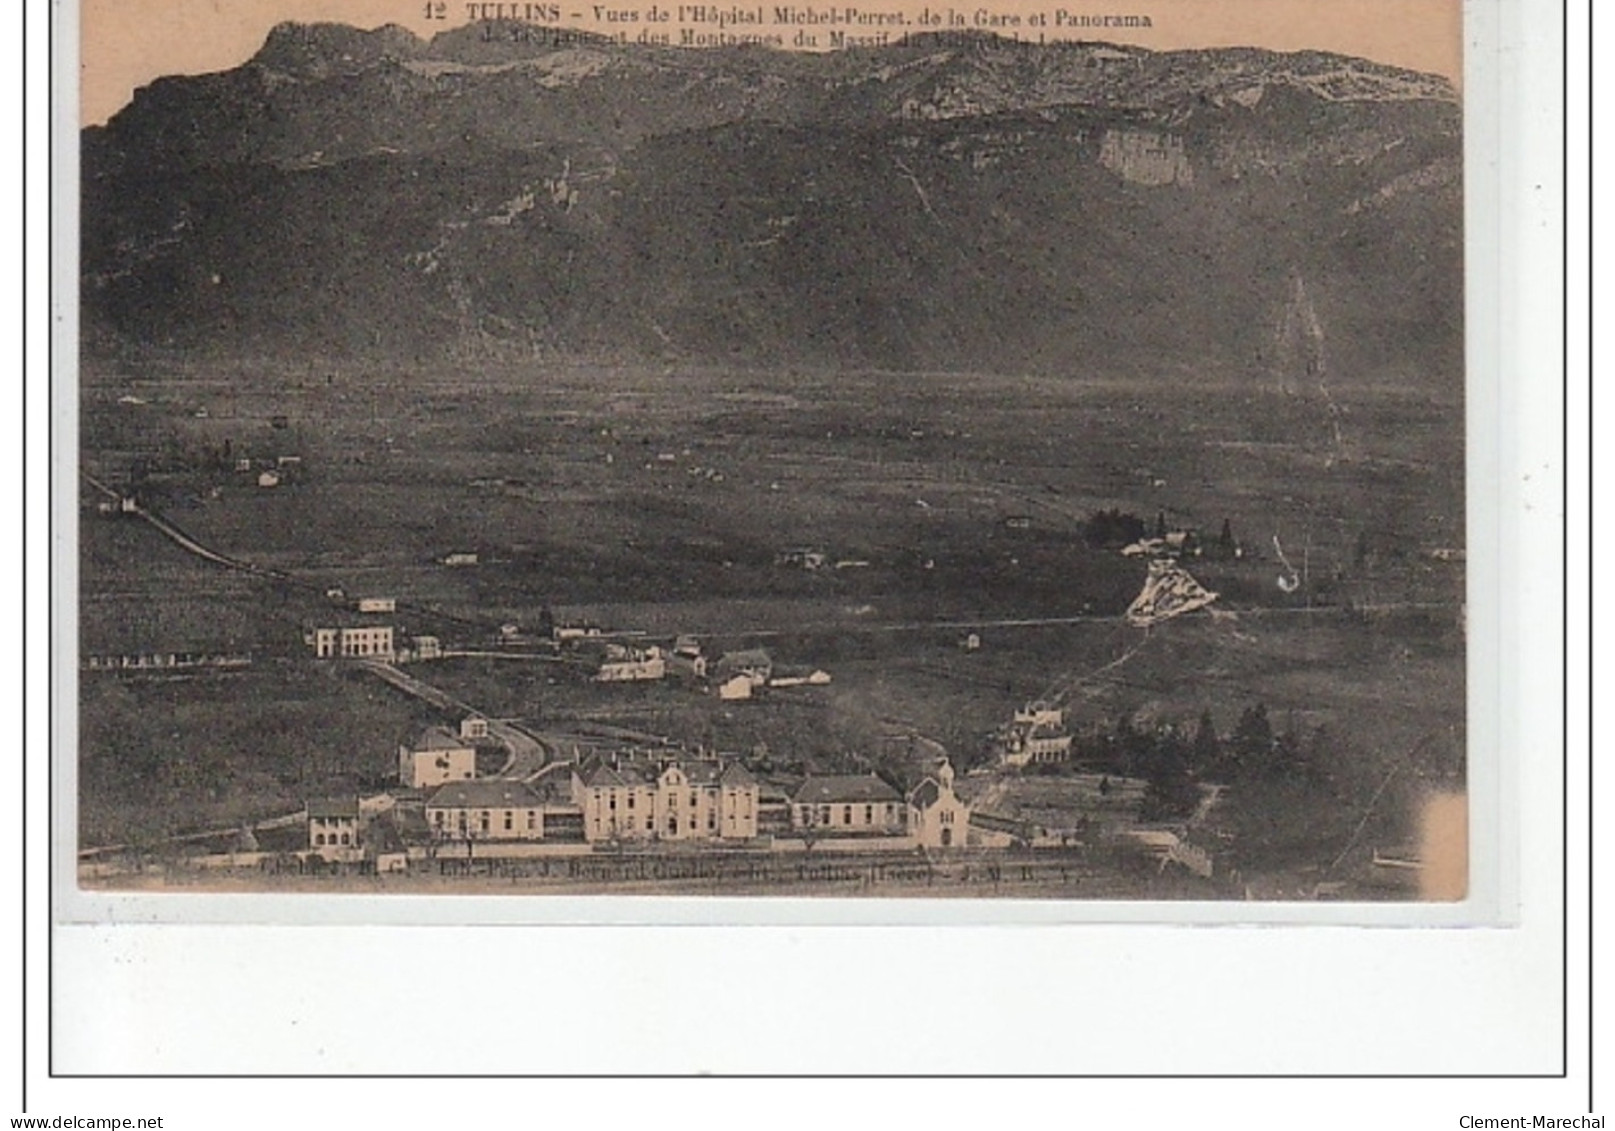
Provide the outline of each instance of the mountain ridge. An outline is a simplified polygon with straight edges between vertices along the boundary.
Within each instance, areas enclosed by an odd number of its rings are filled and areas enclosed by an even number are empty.
[[[1297,356],[1281,339],[1294,278],[1304,278],[1330,379],[1454,380],[1462,365],[1461,110],[1444,80],[1332,55],[1233,49],[1161,53],[1096,44],[1030,45],[983,34],[811,55],[750,48],[679,50],[584,40],[503,43],[499,23],[420,39],[402,28],[281,25],[247,65],[214,75],[160,80],[84,141],[84,309],[110,340],[166,346],[416,357],[496,348],[522,355],[939,369],[1231,368],[1266,382]]]

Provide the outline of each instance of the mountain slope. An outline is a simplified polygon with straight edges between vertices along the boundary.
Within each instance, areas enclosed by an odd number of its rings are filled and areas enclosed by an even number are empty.
[[[1214,369],[1268,381],[1298,361],[1283,339],[1298,293],[1307,296],[1311,362],[1335,380],[1456,380],[1461,367],[1461,149],[1458,105],[1442,81],[1339,57],[1244,50],[1160,53],[1090,44],[1033,46],[979,37],[917,37],[894,47],[805,56],[747,48],[687,51],[571,41],[558,46],[488,24],[421,41],[399,29],[278,28],[254,60],[230,73],[158,82],[84,142],[84,303],[87,316],[121,340],[232,351],[420,356],[469,348],[631,359],[1176,375]]]

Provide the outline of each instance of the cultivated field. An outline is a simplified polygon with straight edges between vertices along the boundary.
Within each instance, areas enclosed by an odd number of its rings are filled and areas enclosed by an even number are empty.
[[[81,844],[207,827],[296,808],[301,796],[385,774],[395,742],[425,719],[412,703],[375,683],[303,665],[302,625],[332,616],[323,587],[408,599],[401,626],[481,649],[504,622],[533,627],[541,610],[659,637],[692,631],[717,649],[761,642],[782,662],[825,666],[835,682],[750,703],[722,703],[676,686],[594,688],[552,664],[466,659],[419,667],[416,673],[486,710],[548,725],[596,721],[760,755],[787,771],[900,763],[929,739],[966,768],[981,757],[984,734],[1023,701],[1128,654],[1125,664],[1071,690],[1078,727],[1109,728],[1120,717],[1190,726],[1207,708],[1225,733],[1249,705],[1264,703],[1276,728],[1319,741],[1333,767],[1327,784],[1262,783],[1228,791],[1216,827],[1250,871],[1317,864],[1357,834],[1363,845],[1407,839],[1406,811],[1424,789],[1461,778],[1463,737],[1463,564],[1431,552],[1463,547],[1462,406],[1418,391],[1336,388],[1331,397],[1282,395],[1225,377],[1185,375],[1157,385],[936,374],[655,372],[488,362],[398,370],[149,361],[90,369],[84,381],[81,428],[85,469],[136,494],[205,545],[313,582],[310,590],[236,574],[191,557],[142,522],[88,515],[81,524],[81,645],[88,651],[238,648],[260,660],[248,673],[178,681],[83,677]],[[1188,563],[1237,620],[1185,617],[1145,634],[1115,619],[1141,585],[1143,564],[1085,540],[1083,521],[1109,507],[1215,539],[1225,519],[1245,552],[1239,559]],[[265,490],[234,462],[295,456],[281,485]],[[1065,624],[979,626],[980,651],[960,649],[970,623],[1085,617]],[[823,569],[778,563],[793,547],[823,553]],[[454,551],[478,553],[477,566],[440,565]]]

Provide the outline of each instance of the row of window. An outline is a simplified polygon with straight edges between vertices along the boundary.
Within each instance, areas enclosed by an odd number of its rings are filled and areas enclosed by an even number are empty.
[[[482,833],[490,833],[492,825],[492,813],[486,809],[477,813],[477,826]],[[467,809],[454,810],[455,818],[452,823],[463,833],[467,830],[469,823]],[[503,831],[515,831],[516,810],[501,810]],[[525,828],[529,831],[538,830],[538,811],[528,809],[525,818]],[[446,811],[442,809],[432,809],[432,824],[441,830],[447,822],[445,816]]]
[[[390,654],[392,649],[390,642],[377,643],[373,644],[368,641],[344,641],[342,647],[342,654],[346,656]]]
[[[608,792],[597,789],[593,793],[597,804],[604,794],[609,810],[616,811],[618,807],[618,794],[615,789]],[[732,810],[737,797],[744,796],[747,810],[751,808],[751,796],[749,792],[743,795],[737,790],[731,789],[727,791]],[[626,809],[633,810],[636,806],[637,791],[629,790],[626,794]],[[689,790],[689,808],[699,807],[699,793],[695,790]],[[675,808],[679,806],[679,793],[668,791],[669,804]]]
[[[798,806],[799,822],[803,824],[816,823],[822,825],[829,825],[835,823],[835,806],[821,805],[816,810],[811,806]],[[848,804],[840,806],[840,824],[852,826],[857,806]],[[877,805],[865,803],[862,807],[862,823],[866,825],[874,824],[876,819]],[[892,822],[896,820],[896,805],[886,804],[882,808],[885,822]]]
[[[334,846],[349,846],[351,842],[351,834],[345,832],[340,834],[335,833],[329,834],[329,839],[325,833],[315,833],[313,839],[315,847]]]
[[[617,831],[632,832],[636,826],[636,819],[629,818],[619,821],[615,816],[603,821],[597,813],[593,818],[594,831],[598,834],[607,831]],[[676,814],[670,814],[667,819],[664,835],[675,836],[680,832],[680,817]],[[717,814],[709,810],[706,816],[705,826],[707,833],[717,833]],[[655,822],[653,817],[645,816],[642,827],[647,834],[655,831]],[[688,831],[693,832],[698,830],[698,818],[692,813],[687,820]]]

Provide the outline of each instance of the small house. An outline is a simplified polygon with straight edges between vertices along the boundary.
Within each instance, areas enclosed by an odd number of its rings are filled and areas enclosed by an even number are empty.
[[[306,805],[307,843],[309,850],[329,861],[351,861],[360,857],[361,837],[359,805],[356,798],[346,798],[309,800]]]
[[[716,693],[720,699],[728,701],[749,700],[752,696],[754,685],[752,681],[747,675],[737,674],[715,685]]]
[[[415,743],[399,747],[399,778],[401,786],[411,789],[429,788],[455,781],[472,780],[476,775],[476,753],[474,747],[446,728],[434,727],[427,729]]]
[[[258,487],[267,489],[278,487],[282,480],[280,473],[272,470],[265,470],[260,472],[257,478],[257,483]]]
[[[832,676],[824,669],[804,667],[782,667],[774,670],[768,681],[768,686],[776,688],[784,688],[802,686],[824,686],[832,682]]]
[[[814,572],[824,567],[829,557],[824,551],[803,547],[794,547],[779,551],[775,560],[777,565],[797,567]],[[773,485],[772,489],[778,490],[778,485]]]
[[[594,677],[597,682],[631,682],[661,680],[666,674],[666,664],[660,649],[652,647],[645,650],[622,650],[615,656],[608,655],[607,660],[601,664]]]
[[[738,675],[746,676],[756,688],[767,684],[773,673],[773,660],[764,649],[744,649],[724,654],[718,659],[712,670],[714,679],[720,683],[726,682]]]

